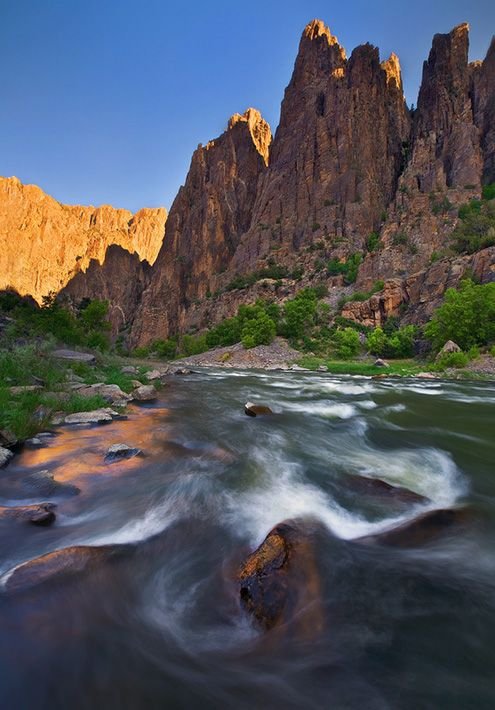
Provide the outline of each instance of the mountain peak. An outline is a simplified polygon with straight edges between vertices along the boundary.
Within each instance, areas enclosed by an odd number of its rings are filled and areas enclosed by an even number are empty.
[[[257,151],[263,158],[266,166],[268,164],[269,150],[272,138],[271,130],[269,125],[263,118],[259,110],[250,107],[242,114],[236,113],[231,116],[228,123],[228,129],[230,130],[240,123],[246,123]]]

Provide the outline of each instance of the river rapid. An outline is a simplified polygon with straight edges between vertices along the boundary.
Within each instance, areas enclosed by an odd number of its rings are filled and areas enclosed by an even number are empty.
[[[14,566],[48,552],[72,545],[130,544],[134,552],[116,562],[15,593],[0,592],[0,707],[10,710],[36,707],[42,709],[292,709],[492,709],[495,699],[495,384],[343,377],[322,373],[210,370],[171,379],[155,404],[129,407],[128,419],[103,426],[59,429],[43,448],[24,450],[0,475],[0,505],[39,503],[41,498],[24,498],[12,482],[34,470],[48,469],[59,482],[79,487],[79,495],[67,495],[63,488],[47,499],[57,503],[57,521],[44,529],[7,520],[0,523],[0,572],[4,583]],[[316,552],[324,624],[317,633],[302,636],[290,629],[261,633],[240,606],[236,572],[244,557],[259,545],[273,526],[289,518],[312,518],[321,523]],[[470,522],[418,547],[402,548],[360,544],[356,539],[400,524],[427,510],[463,505],[470,510]],[[366,494],[354,487],[350,474],[377,478],[425,496],[429,502],[412,503]],[[141,448],[145,455],[114,463],[104,462],[109,445],[121,442]],[[245,401],[267,403],[276,415],[252,418],[244,416]]]

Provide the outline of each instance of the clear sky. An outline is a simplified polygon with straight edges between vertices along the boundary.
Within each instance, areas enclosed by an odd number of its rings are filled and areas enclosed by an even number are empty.
[[[0,175],[17,175],[24,182],[35,182],[61,202],[98,205],[108,203],[135,211],[144,206],[170,206],[187,172],[193,149],[224,131],[229,116],[250,106],[260,109],[274,131],[279,119],[280,101],[291,74],[301,33],[306,23],[315,17],[323,19],[349,53],[356,45],[368,41],[378,46],[383,59],[394,50],[400,57],[408,102],[416,103],[422,63],[427,56],[434,32],[446,32],[464,20],[471,24],[471,59],[484,58],[495,27],[495,0],[346,0],[339,2],[319,0],[223,0],[172,2],[165,0],[0,0]]]

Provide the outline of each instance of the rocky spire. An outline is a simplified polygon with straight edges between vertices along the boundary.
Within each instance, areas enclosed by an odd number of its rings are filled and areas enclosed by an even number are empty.
[[[472,93],[474,116],[475,123],[480,132],[480,138],[483,157],[483,182],[488,183],[495,182],[495,37],[493,37],[484,62],[476,62],[470,65],[472,76]]]

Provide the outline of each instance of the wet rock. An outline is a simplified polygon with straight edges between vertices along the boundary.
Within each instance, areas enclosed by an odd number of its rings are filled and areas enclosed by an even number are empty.
[[[157,396],[157,391],[153,385],[141,385],[134,390],[131,397],[135,400],[143,402],[156,400]]]
[[[245,405],[245,414],[252,417],[255,417],[259,415],[269,415],[274,413],[268,406],[260,404],[256,404],[248,401]]]
[[[125,406],[130,401],[132,397],[124,392],[118,385],[112,384],[96,383],[78,390],[78,394],[85,397],[91,397],[97,395],[102,397],[107,402],[113,406]]]
[[[424,545],[448,533],[451,529],[460,527],[468,521],[469,517],[468,511],[464,508],[456,508],[452,509],[440,509],[427,512],[396,527],[377,534],[359,538],[355,541],[371,544],[378,544],[408,548]]]
[[[120,417],[119,414],[110,408],[101,408],[94,411],[73,413],[63,417],[63,423],[68,424],[100,424],[110,422],[114,419]]]
[[[260,546],[249,556],[241,567],[238,574],[241,604],[263,629],[268,630],[290,621],[297,615],[301,631],[313,633],[322,628],[322,615],[320,603],[320,581],[314,555],[314,534],[317,528],[315,524],[305,521],[290,520],[279,524],[271,530]]]
[[[179,368],[175,370],[174,375],[179,376],[185,376],[189,375],[194,374],[194,371],[190,369],[186,368]]]
[[[404,487],[393,485],[381,479],[351,474],[347,474],[345,479],[355,491],[375,496],[386,497],[399,501],[413,504],[428,503],[429,499]]]
[[[17,444],[17,437],[10,431],[5,429],[0,431],[0,447],[11,448]]]
[[[17,566],[3,577],[4,588],[9,592],[16,592],[42,584],[54,578],[66,578],[95,568],[128,550],[128,546],[122,545],[110,545],[101,547],[79,546],[74,546],[51,552]]]
[[[46,503],[42,504],[11,507],[0,507],[0,520],[14,520],[22,522],[29,522],[35,525],[42,526],[47,526],[55,522],[56,516],[54,511],[56,507],[54,504]]]
[[[53,496],[51,495],[70,496],[76,495],[81,491],[76,486],[68,483],[63,483],[56,480],[53,474],[49,471],[44,469],[40,471],[36,471],[27,475],[19,480],[19,484],[23,493],[27,497],[35,495],[42,497]]]
[[[53,358],[74,362],[81,362],[89,364],[92,364],[97,360],[93,354],[89,353],[80,352],[67,349],[59,349],[52,352]]]
[[[155,369],[145,373],[145,378],[150,382],[157,380],[160,380],[162,373],[158,370]]]
[[[6,466],[9,461],[13,456],[13,453],[8,449],[2,446],[0,446],[0,468]]]
[[[389,367],[389,364],[384,360],[380,358],[379,358],[374,362],[374,366],[376,367],[380,367],[384,368]]]
[[[105,456],[105,462],[111,462],[118,461],[118,460],[131,458],[141,454],[143,452],[138,448],[129,446],[123,443],[120,443],[110,446]]]
[[[32,448],[43,446],[43,442],[41,438],[37,437],[33,437],[25,441],[25,445]]]

